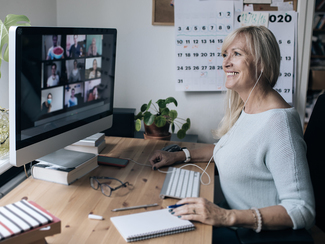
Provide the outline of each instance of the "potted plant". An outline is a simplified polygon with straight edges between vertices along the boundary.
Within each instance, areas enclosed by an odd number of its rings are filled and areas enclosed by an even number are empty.
[[[9,28],[12,26],[30,26],[30,22],[28,18],[24,15],[20,15],[8,14],[3,23],[0,19],[0,69],[1,67],[2,60],[9,62]],[[2,108],[0,105],[0,157],[7,155],[9,151],[9,128],[8,109]],[[0,71],[0,79],[1,77],[1,69]]]
[[[177,137],[180,139],[184,138],[188,129],[190,128],[190,120],[188,117],[186,120],[178,117],[178,114],[176,110],[171,110],[166,106],[173,103],[177,108],[178,104],[177,101],[174,97],[169,97],[165,99],[160,99],[156,102],[157,106],[150,100],[148,104],[144,104],[141,106],[141,110],[135,117],[135,128],[138,132],[141,128],[141,121],[143,120],[145,128],[144,138],[148,138],[161,139],[165,139],[169,140],[171,136],[169,132],[170,125],[173,133],[175,132],[176,127],[178,128]]]

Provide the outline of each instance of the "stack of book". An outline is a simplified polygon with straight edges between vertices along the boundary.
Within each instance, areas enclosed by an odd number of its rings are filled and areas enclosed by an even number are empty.
[[[85,138],[74,143],[66,147],[65,148],[65,149],[70,150],[89,153],[98,154],[106,147],[105,138],[105,134],[103,133],[97,133],[93,135]]]
[[[94,169],[98,167],[97,156],[96,154],[87,153],[62,149],[55,152],[45,156],[37,160],[37,164],[33,165],[31,172],[33,178],[62,184],[67,185],[71,184]]]

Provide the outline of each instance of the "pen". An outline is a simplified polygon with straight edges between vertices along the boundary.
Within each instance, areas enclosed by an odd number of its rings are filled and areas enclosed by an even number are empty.
[[[119,211],[134,209],[149,207],[158,206],[158,204],[156,203],[153,204],[145,205],[134,206],[122,208],[119,208],[111,210],[112,211],[114,212]]]
[[[184,205],[186,204],[178,204],[180,205],[176,204],[175,205],[171,205],[166,208],[171,209],[173,209]]]

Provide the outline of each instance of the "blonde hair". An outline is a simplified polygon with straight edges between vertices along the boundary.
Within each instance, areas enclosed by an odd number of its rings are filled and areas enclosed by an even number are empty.
[[[263,70],[261,80],[267,81],[272,88],[276,83],[280,73],[280,61],[281,59],[279,46],[274,35],[270,30],[263,26],[248,26],[236,29],[225,38],[222,48],[222,54],[226,50],[235,39],[239,37],[244,37],[246,40],[248,52],[251,53],[254,59],[256,69],[255,74],[255,78],[257,79],[259,73]],[[228,132],[237,120],[239,117],[244,105],[243,101],[240,97],[237,92],[228,89],[226,99],[225,115],[221,121],[218,129],[213,131],[214,137],[216,138],[220,138]]]

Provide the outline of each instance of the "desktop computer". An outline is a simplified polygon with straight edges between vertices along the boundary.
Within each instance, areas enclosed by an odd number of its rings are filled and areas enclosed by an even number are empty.
[[[116,29],[106,28],[70,28],[48,27],[24,27],[11,27],[9,31],[9,95],[10,147],[10,163],[15,166],[20,166],[56,151],[81,139],[111,127],[113,119],[113,104],[117,33]]]

